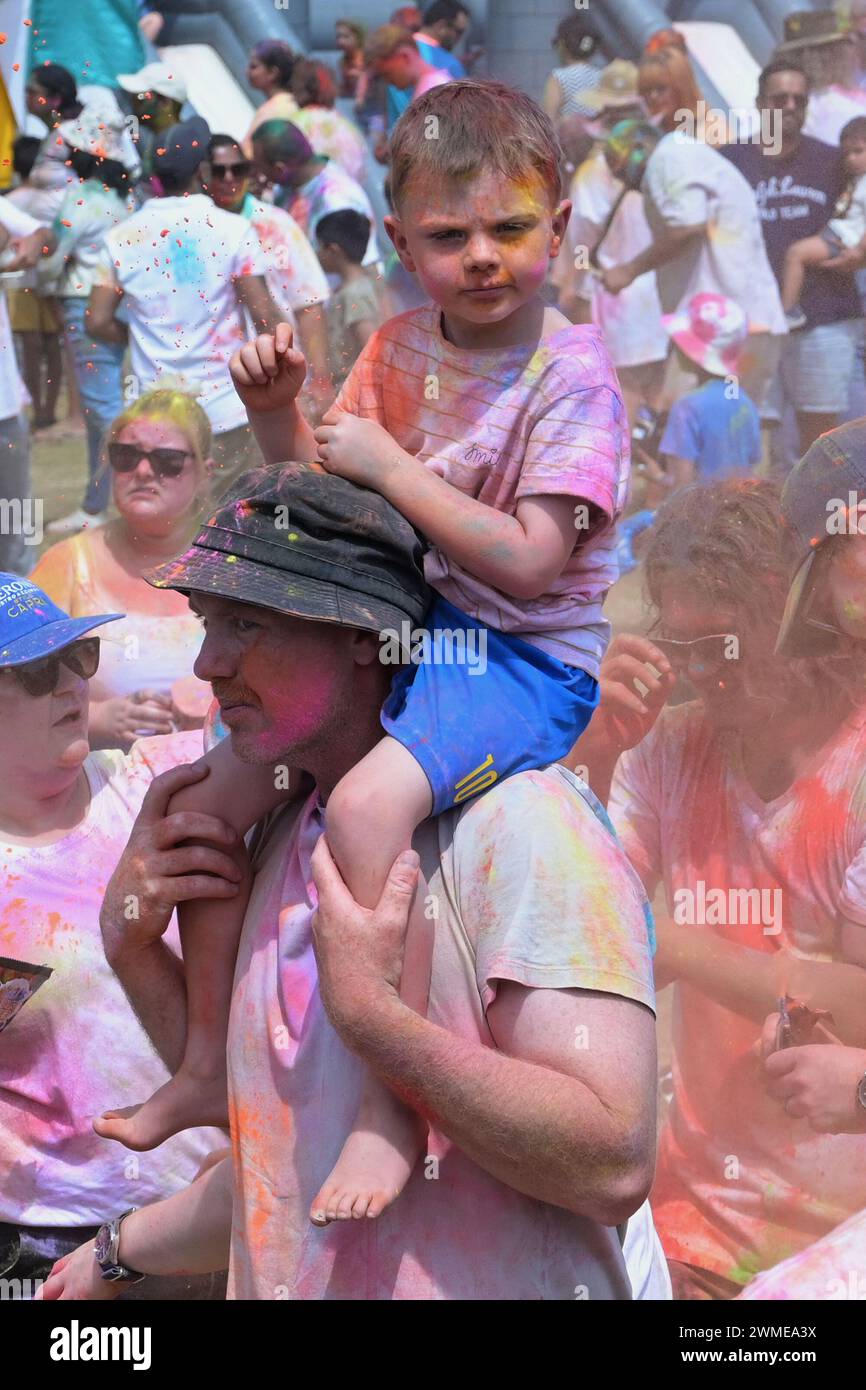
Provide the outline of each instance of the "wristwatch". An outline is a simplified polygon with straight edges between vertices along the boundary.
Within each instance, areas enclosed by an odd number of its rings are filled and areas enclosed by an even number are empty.
[[[857,1100],[860,1106],[866,1111],[866,1072],[857,1084]]]
[[[118,1255],[121,1224],[126,1217],[139,1208],[132,1207],[100,1227],[95,1238],[94,1249],[94,1256],[101,1270],[101,1277],[108,1281],[117,1281],[121,1280],[135,1284],[141,1281],[147,1276],[119,1263]]]

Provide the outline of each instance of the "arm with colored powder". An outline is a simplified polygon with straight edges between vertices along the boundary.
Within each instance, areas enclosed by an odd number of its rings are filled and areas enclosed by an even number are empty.
[[[344,410],[332,409],[314,433],[320,459],[326,469],[381,493],[434,544],[468,572],[506,594],[523,600],[540,597],[561,573],[576,545],[576,497],[555,494],[523,497],[518,503],[514,517],[465,495],[395,443],[389,433],[375,421],[358,417]],[[601,509],[589,504],[590,531],[602,516]]]

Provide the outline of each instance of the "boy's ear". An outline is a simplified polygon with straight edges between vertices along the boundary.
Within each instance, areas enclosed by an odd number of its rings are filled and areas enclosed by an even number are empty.
[[[414,261],[409,251],[407,241],[401,220],[396,216],[389,214],[384,217],[384,226],[397,252],[400,261],[407,270],[414,272],[416,268]]]
[[[561,249],[566,231],[572,212],[572,202],[568,199],[563,199],[555,209],[552,219],[552,229],[553,235],[549,254],[551,258],[557,257]]]

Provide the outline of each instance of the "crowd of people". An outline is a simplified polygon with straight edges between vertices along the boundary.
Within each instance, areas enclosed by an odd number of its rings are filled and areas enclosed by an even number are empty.
[[[26,104],[47,133],[16,142],[16,186],[0,200],[0,487],[6,496],[0,550],[0,1279],[35,1280],[44,1299],[835,1299],[866,1262],[866,620],[864,332],[858,273],[866,268],[866,3],[826,43],[788,38],[758,75],[753,118],[721,136],[679,31],[659,30],[637,63],[603,51],[584,13],[563,19],[541,103],[474,70],[467,5],[436,0],[368,31],[351,17],[336,22],[333,67],[266,39],[251,51],[247,78],[262,99],[248,131],[216,132],[189,105],[183,80],[160,60],[79,94],[75,75],[48,56],[29,73]],[[87,488],[38,553],[14,517],[32,497],[30,445],[81,422]],[[611,629],[609,591],[633,569],[647,604]]]

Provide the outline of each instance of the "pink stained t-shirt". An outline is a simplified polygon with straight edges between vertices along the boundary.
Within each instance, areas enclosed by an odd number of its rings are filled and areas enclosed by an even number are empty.
[[[425,575],[432,586],[456,607],[491,627],[530,642],[565,663],[597,677],[611,629],[601,613],[605,595],[617,576],[614,523],[624,507],[628,489],[630,450],[626,416],[615,372],[598,328],[574,324],[535,344],[490,350],[456,348],[441,332],[441,308],[429,303],[388,321],[368,341],[337,398],[337,407],[381,424],[401,447],[463,493],[503,513],[514,515],[521,497],[562,494],[599,507],[607,519],[575,551],[547,593],[534,600],[519,600],[491,588],[432,546],[425,558]],[[576,542],[586,515],[575,510]]]
[[[486,1173],[436,1130],[399,1199],[375,1221],[335,1223],[322,1231],[309,1223],[308,1207],[335,1162],[355,1117],[363,1080],[363,1064],[344,1045],[327,1020],[318,990],[310,922],[316,901],[309,860],[324,823],[315,794],[275,817],[254,855],[255,877],[238,954],[228,1040],[229,1092],[236,1183],[228,1298],[240,1299],[452,1300],[629,1298],[631,1293],[617,1231],[525,1196]],[[599,990],[654,1007],[651,961],[641,884],[618,845],[591,809],[576,777],[555,764],[546,770],[519,773],[468,805],[424,824],[415,839],[437,921],[428,1016],[454,1036],[480,1046],[496,1047],[485,1016],[503,978],[534,988]]]
[[[82,1226],[99,1224],[133,1205],[144,1206],[188,1186],[207,1154],[225,1144],[225,1133],[214,1129],[186,1130],[150,1152],[136,1154],[93,1133],[92,1118],[109,1108],[143,1100],[168,1079],[168,1073],[136,1016],[104,954],[99,918],[105,888],[126,845],[143,799],[155,775],[201,756],[200,731],[139,740],[128,755],[112,750],[91,753],[84,766],[92,794],[85,820],[52,844],[31,846],[0,840],[0,956],[50,967],[53,973],[0,1034],[0,1221],[31,1226]],[[173,921],[164,940],[180,955],[177,928]]]
[[[757,952],[781,951],[815,962],[840,960],[839,936],[842,920],[866,924],[866,710],[853,714],[810,766],[780,797],[762,802],[745,777],[736,735],[720,736],[696,702],[666,709],[648,737],[619,761],[609,808],[621,842],[651,895],[661,881],[673,921],[713,923],[691,926]],[[652,1204],[656,1225],[668,1257],[692,1263],[740,1283],[797,1252],[866,1205],[866,1135],[818,1135],[805,1120],[792,1119],[765,1089],[753,1049],[761,1028],[684,982],[673,985],[673,1100],[662,1135]],[[767,895],[749,900],[735,891],[752,889]],[[743,950],[743,972],[749,969],[750,951]]]

